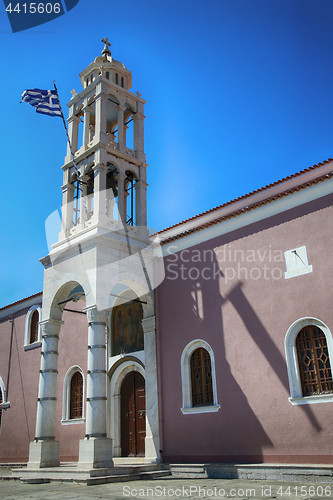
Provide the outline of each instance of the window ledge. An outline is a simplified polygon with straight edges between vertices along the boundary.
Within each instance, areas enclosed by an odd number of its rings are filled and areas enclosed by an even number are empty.
[[[213,406],[191,407],[192,408],[181,408],[182,413],[184,414],[188,414],[205,413],[216,412],[220,409],[220,405],[215,405]]]
[[[333,402],[333,394],[320,394],[322,395],[317,395],[309,396],[305,397],[293,398],[292,397],[288,398],[292,405],[312,404]]]
[[[30,344],[25,345],[24,344],[23,349],[26,351],[41,347],[42,343],[41,341],[37,341]]]
[[[306,266],[292,271],[286,272],[285,273],[285,279],[291,278],[297,276],[305,274],[310,273],[313,271],[312,265],[308,266]]]
[[[75,419],[68,419],[70,420],[62,419],[61,421],[62,425],[67,425],[80,424],[85,422],[85,418],[79,418]]]

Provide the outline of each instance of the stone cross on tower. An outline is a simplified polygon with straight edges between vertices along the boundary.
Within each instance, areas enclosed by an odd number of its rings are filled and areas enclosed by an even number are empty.
[[[107,57],[108,55],[111,56],[111,52],[109,48],[111,45],[112,44],[108,42],[108,38],[106,37],[100,40],[105,44],[104,48],[101,54],[105,56],[105,60],[107,60]]]

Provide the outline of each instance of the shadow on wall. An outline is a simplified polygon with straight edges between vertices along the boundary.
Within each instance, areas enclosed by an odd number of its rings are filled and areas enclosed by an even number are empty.
[[[289,396],[289,389],[286,364],[285,360],[244,293],[244,285],[239,279],[223,296],[220,290],[220,282],[224,277],[215,254],[209,262],[197,259],[195,264],[198,278],[193,281],[186,273],[184,262],[189,262],[188,266],[192,266],[191,254],[186,254],[187,261],[179,259],[180,252],[165,259],[166,278],[158,292],[158,301],[164,305],[160,310],[161,323],[169,333],[161,337],[161,351],[163,355],[161,384],[164,395],[163,402],[163,457],[166,462],[219,462],[258,463],[263,462],[263,449],[275,447],[252,409],[245,394],[232,373],[226,357],[223,318],[223,311],[227,305],[232,306],[243,323],[249,335],[265,357],[277,378]],[[193,339],[202,339],[212,347],[215,356],[218,402],[221,406],[218,412],[180,415],[178,403],[175,398],[179,375],[178,369],[171,373],[170,367],[179,361],[178,353]],[[311,408],[303,404],[300,408],[304,413],[316,432],[320,432],[321,428]],[[235,356],[235,369],[240,373],[244,370],[249,370],[249,366],[241,366],[241,357]],[[212,242],[206,242],[196,248],[201,252],[212,249]],[[255,362],[252,358],[252,370],[256,371]],[[234,351],[238,341],[235,337]],[[171,344],[174,351],[172,359]],[[207,276],[215,277],[207,280]]]
[[[282,373],[286,371],[286,364],[285,360],[271,338],[249,302],[243,292],[242,287],[242,283],[240,282],[229,292],[227,297],[231,302],[241,318],[247,330],[270,364],[270,365],[286,390],[289,395],[289,386],[286,377],[282,376]],[[308,405],[301,405],[301,408],[317,432],[321,432],[321,427],[311,409]]]

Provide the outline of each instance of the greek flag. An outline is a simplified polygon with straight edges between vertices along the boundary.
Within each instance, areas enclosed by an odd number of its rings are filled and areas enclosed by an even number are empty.
[[[30,104],[36,108],[36,112],[50,116],[57,116],[62,117],[61,109],[57,93],[55,90],[28,89],[23,92],[21,96],[22,100],[21,102],[26,102]]]

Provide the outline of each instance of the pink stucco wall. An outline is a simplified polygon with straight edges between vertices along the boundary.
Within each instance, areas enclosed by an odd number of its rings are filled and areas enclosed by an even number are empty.
[[[332,403],[293,406],[288,400],[290,394],[284,347],[285,334],[293,322],[303,317],[315,317],[324,322],[333,333],[332,282],[333,211],[329,196],[193,247],[203,256],[205,250],[226,248],[228,252],[224,261],[222,252],[212,261],[198,262],[198,252],[188,252],[182,255],[191,262],[184,262],[179,252],[177,263],[174,256],[166,258],[166,278],[157,291],[159,342],[162,434],[163,457],[165,461],[180,462],[184,461],[195,462],[209,461],[224,462],[272,462],[327,463],[333,460]],[[222,405],[217,413],[182,414],[181,355],[185,346],[194,339],[202,339],[209,343],[215,354],[218,404]],[[309,264],[313,265],[313,273],[284,279],[285,262],[275,262],[273,258],[300,246],[306,246]],[[199,312],[195,301],[195,289],[201,288],[202,306]],[[199,279],[190,279],[189,271],[190,267],[199,268]],[[213,272],[201,272],[207,267],[215,272],[219,267],[223,274],[212,279]],[[252,250],[256,252],[256,261],[246,261]],[[248,270],[247,280],[243,269],[237,277],[238,264]],[[254,268],[262,269],[266,265],[266,279],[263,271],[249,273]],[[171,279],[181,272],[179,265],[183,265],[183,278]],[[236,269],[235,279],[225,279],[233,274],[229,268]],[[242,263],[242,253],[233,254],[234,250],[243,250],[244,259]],[[196,278],[197,272],[191,271],[191,276]]]
[[[85,423],[66,425],[61,424],[63,403],[63,384],[65,376],[70,367],[77,365],[82,369],[86,380],[87,362],[88,328],[86,315],[64,311],[62,318],[64,322],[61,328],[59,338],[58,380],[57,397],[56,422],[56,427],[55,438],[60,442],[59,455],[61,461],[77,461],[79,452],[79,440],[84,438],[85,434]],[[86,304],[80,300],[78,303],[69,302],[67,308],[81,311]],[[86,394],[84,394],[84,414],[85,412],[85,404]]]
[[[29,443],[34,437],[36,417],[36,407],[40,362],[40,347],[29,351],[23,351],[26,314],[29,308],[25,308],[13,314],[13,331],[11,361],[9,365],[9,358],[11,339],[11,331],[12,325],[7,317],[0,320],[0,337],[1,341],[0,358],[0,374],[7,392],[7,399],[10,403],[10,408],[2,412],[2,419],[0,433],[0,462],[26,462],[28,457]],[[9,383],[7,388],[8,372],[9,367]]]
[[[0,432],[0,462],[27,462],[29,454],[29,442],[34,440],[35,432],[41,347],[25,351],[23,350],[26,314],[29,308],[23,308],[21,311],[14,313],[14,327],[10,368],[8,399],[11,405],[9,409],[2,412],[2,420]],[[64,323],[61,328],[59,340],[58,378],[55,439],[60,442],[60,461],[67,461],[78,460],[79,439],[85,438],[85,423],[66,425],[61,424],[63,401],[63,383],[67,370],[74,365],[79,365],[86,374],[87,352],[87,323],[86,316],[64,311],[62,319]],[[4,317],[0,322],[0,337],[1,341],[0,360],[0,374],[7,390],[7,379],[11,332],[11,324],[8,317]],[[82,310],[82,301],[76,304],[71,303],[70,308]]]

